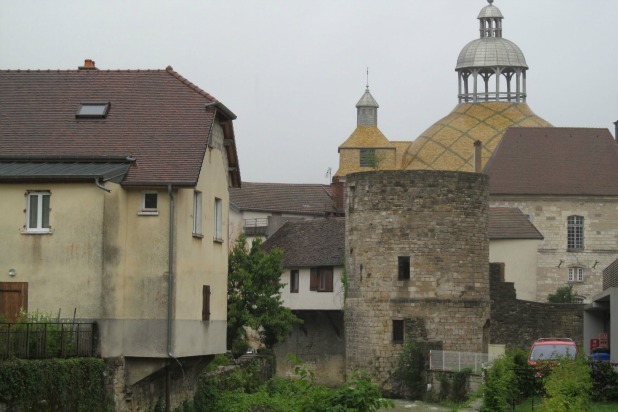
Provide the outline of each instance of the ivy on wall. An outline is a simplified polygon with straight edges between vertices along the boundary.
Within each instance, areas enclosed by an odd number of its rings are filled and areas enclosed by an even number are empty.
[[[11,407],[20,407],[24,410],[54,411],[59,410],[86,411],[106,411],[113,410],[111,403],[107,398],[105,392],[105,365],[103,359],[91,358],[76,358],[72,359],[59,359],[31,360],[13,359],[0,363],[0,405]]]

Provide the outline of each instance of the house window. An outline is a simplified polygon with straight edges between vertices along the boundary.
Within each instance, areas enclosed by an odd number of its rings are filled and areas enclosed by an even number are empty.
[[[50,229],[49,219],[50,215],[50,197],[51,195],[49,191],[32,191],[27,193],[26,224],[26,232],[43,233],[48,233]]]
[[[138,214],[143,215],[158,215],[158,193],[150,191],[151,192],[143,192],[141,200],[141,206],[140,210]]]
[[[211,293],[209,285],[203,285],[203,299],[202,316],[202,320],[205,321],[209,321],[210,319],[210,297]]]
[[[221,242],[223,241],[222,234],[222,200],[218,198],[215,198],[214,211],[214,237],[215,241]]]
[[[404,321],[402,320],[393,320],[392,323],[392,329],[393,333],[392,335],[392,339],[394,343],[403,343],[404,339]]]
[[[298,293],[299,291],[299,271],[297,270],[291,270],[290,273],[290,293]]]
[[[315,267],[310,269],[310,291],[327,292],[333,292],[333,266],[327,267]]]
[[[399,256],[398,259],[398,280],[409,280],[410,278],[410,257],[408,256]]]
[[[107,115],[111,105],[108,101],[107,103],[81,103],[76,114],[76,118],[105,118]]]
[[[568,246],[567,246],[569,250],[578,250],[584,248],[584,218],[581,216],[569,216],[568,219],[567,232],[568,230]]]
[[[193,235],[200,236],[201,238],[202,232],[202,193],[198,191],[195,191],[194,194],[193,217]]]
[[[583,282],[584,280],[584,268],[582,267],[570,267],[569,269],[568,278],[568,282]]]
[[[376,160],[375,149],[360,149],[360,167],[375,167],[376,165]]]

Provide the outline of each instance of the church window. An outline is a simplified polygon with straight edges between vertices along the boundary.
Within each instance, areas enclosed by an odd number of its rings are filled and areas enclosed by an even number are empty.
[[[402,320],[393,320],[392,323],[392,328],[393,330],[392,335],[392,339],[394,343],[403,343],[404,339],[404,321]]]
[[[376,165],[376,158],[375,149],[360,149],[360,167],[375,167]]]
[[[584,248],[584,218],[581,216],[574,216],[568,216],[567,232],[568,250],[578,250]]]
[[[584,268],[582,267],[570,267],[569,269],[568,278],[568,282],[583,282],[584,280]]]
[[[410,257],[408,256],[399,256],[398,259],[398,280],[409,280],[410,278]]]

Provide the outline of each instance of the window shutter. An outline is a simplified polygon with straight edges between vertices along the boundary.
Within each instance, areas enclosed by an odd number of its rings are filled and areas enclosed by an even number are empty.
[[[316,268],[311,268],[310,271],[310,291],[317,291],[318,287],[318,269]]]
[[[327,269],[329,270],[325,270],[326,282],[326,287],[325,291],[328,292],[333,292],[333,270],[331,269]]]
[[[209,285],[203,285],[203,299],[202,320],[206,321],[210,320],[210,294],[211,294]]]

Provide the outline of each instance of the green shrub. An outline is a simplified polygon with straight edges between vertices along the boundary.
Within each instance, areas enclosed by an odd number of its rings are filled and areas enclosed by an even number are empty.
[[[399,356],[396,369],[394,375],[400,385],[404,390],[405,394],[412,399],[421,399],[426,392],[427,382],[425,367],[425,361],[422,349],[415,341],[409,341],[404,344],[402,351]]]
[[[490,366],[484,369],[483,404],[482,410],[495,412],[506,411],[516,398],[519,392],[516,383],[515,365],[512,357],[507,354],[494,360]]]
[[[40,410],[44,411],[61,410],[92,411],[105,411],[111,409],[105,395],[104,378],[105,366],[103,360],[92,358],[70,359],[28,360],[14,359],[0,363],[0,402],[11,406],[20,407],[25,410]]]
[[[541,410],[549,412],[576,411],[585,411],[589,410],[590,406],[593,384],[590,373],[590,369],[583,356],[579,356],[575,359],[569,358],[563,358],[559,359],[552,365],[550,375],[544,378],[544,385],[546,396],[543,400],[541,406]]]

